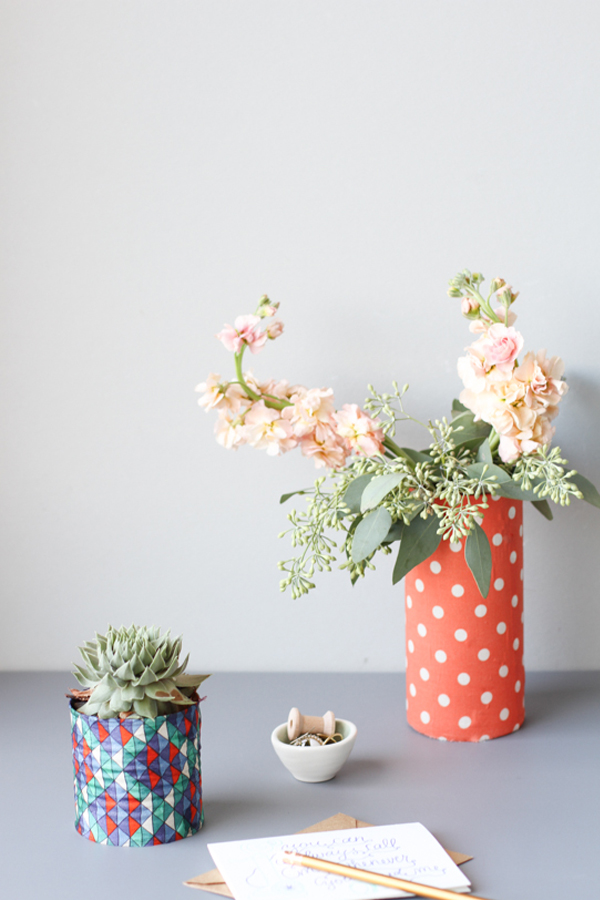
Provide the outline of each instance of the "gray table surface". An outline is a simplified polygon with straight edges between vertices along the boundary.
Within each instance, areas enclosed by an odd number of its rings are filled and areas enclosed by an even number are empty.
[[[481,744],[440,743],[413,732],[404,721],[404,676],[393,674],[216,674],[204,686],[202,752],[205,827],[195,836],[172,844],[145,848],[117,848],[95,845],[74,832],[70,721],[64,691],[74,683],[71,675],[56,673],[1,673],[0,798],[1,896],[17,900],[32,898],[55,900],[139,897],[199,898],[208,895],[182,886],[183,881],[213,867],[206,842],[291,833],[340,811],[375,824],[420,821],[448,848],[475,856],[463,867],[476,892],[498,900],[543,900],[600,898],[600,672],[587,673],[532,673],[527,679],[525,726],[518,733]],[[333,781],[313,785],[296,782],[277,759],[270,744],[270,733],[295,704],[305,713],[321,715],[328,708],[358,725],[358,739],[349,761]]]

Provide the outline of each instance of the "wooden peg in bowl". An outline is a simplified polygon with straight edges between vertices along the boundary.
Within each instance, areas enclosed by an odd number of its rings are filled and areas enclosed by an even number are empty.
[[[304,716],[300,713],[298,708],[292,708],[288,716],[287,733],[288,731],[288,738],[291,742],[304,733],[323,734],[327,736],[332,736],[335,732],[335,717],[333,712],[327,711],[323,717],[309,716]]]

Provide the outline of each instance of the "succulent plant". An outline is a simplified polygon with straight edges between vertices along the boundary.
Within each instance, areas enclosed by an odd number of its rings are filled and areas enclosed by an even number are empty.
[[[168,631],[162,636],[158,627],[133,626],[116,629],[109,625],[106,635],[96,634],[96,640],[87,642],[79,649],[85,665],[75,665],[74,676],[86,691],[74,693],[78,698],[87,700],[78,711],[103,718],[130,716],[141,718],[150,718],[175,712],[178,708],[194,703],[191,697],[202,681],[209,676],[185,674],[189,654],[181,665],[179,659],[182,643],[182,637],[173,639]]]

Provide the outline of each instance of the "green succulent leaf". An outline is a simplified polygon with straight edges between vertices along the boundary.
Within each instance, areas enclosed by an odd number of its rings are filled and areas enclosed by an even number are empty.
[[[592,482],[579,473],[569,476],[569,480],[574,483],[582,494],[585,501],[590,504],[600,508],[600,494]]]
[[[207,676],[184,674],[189,656],[179,663],[182,646],[182,636],[173,638],[168,630],[164,635],[156,625],[150,628],[133,626],[117,629],[110,626],[106,635],[96,635],[96,642],[87,642],[80,648],[85,664],[76,666],[74,674],[81,686],[92,689],[90,699],[78,708],[85,714],[105,718],[124,714],[145,717],[171,713],[193,702],[189,696]]]
[[[133,708],[138,716],[146,718],[155,718],[157,715],[158,709],[156,701],[146,695],[142,700],[133,700]]]
[[[404,477],[402,473],[389,473],[374,478],[367,484],[363,491],[360,503],[360,511],[364,513],[378,506],[383,499],[402,482]]]
[[[175,682],[178,687],[192,688],[197,689],[200,685],[203,682],[211,676],[209,675],[182,674],[176,678]]]
[[[437,516],[432,515],[424,519],[417,516],[408,526],[404,526],[403,532],[393,572],[392,581],[394,585],[402,580],[408,572],[432,555],[438,548],[441,538],[437,532],[438,522]]]
[[[468,535],[465,544],[465,559],[483,598],[487,597],[491,580],[492,564],[492,556],[488,538],[481,526],[474,521],[474,526]]]
[[[354,534],[351,554],[353,562],[358,563],[370,556],[380,545],[388,533],[392,523],[391,515],[385,508],[381,507],[367,514],[359,524]]]
[[[131,662],[127,660],[116,670],[114,674],[116,678],[120,679],[124,681],[131,681],[135,677],[133,669]]]

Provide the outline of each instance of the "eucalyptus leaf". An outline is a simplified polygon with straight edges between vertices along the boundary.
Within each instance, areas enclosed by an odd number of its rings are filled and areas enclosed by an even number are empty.
[[[489,442],[489,438],[486,438],[479,448],[477,452],[477,461],[485,463],[489,465],[493,465],[493,457]]]
[[[455,398],[452,402],[452,414],[453,418],[459,415],[464,412],[468,412],[467,407],[462,404],[459,400]]]
[[[459,414],[451,423],[452,433],[452,437],[456,447],[465,447],[468,449],[477,449],[489,435],[491,431],[491,425],[482,421],[476,422],[472,413],[468,412]]]
[[[399,549],[393,572],[392,582],[396,585],[412,569],[431,556],[439,545],[442,536],[437,533],[439,525],[437,516],[432,515],[424,519],[418,516],[408,525],[404,527]]]
[[[511,479],[500,484],[499,491],[500,496],[510,499],[528,501],[536,501],[539,497],[531,490],[525,491],[516,483]]]
[[[393,523],[390,529],[383,542],[384,544],[389,544],[401,539],[404,526],[404,524],[402,521],[398,521]]]
[[[550,505],[546,499],[532,501],[532,505],[547,519],[550,521],[553,520],[553,514]]]
[[[294,491],[281,495],[279,503],[282,504],[292,497],[296,495],[303,495],[307,493],[307,489],[303,489]]]
[[[424,451],[417,451],[410,448],[401,448],[403,451],[413,462],[418,463],[432,462],[430,455]]]
[[[382,543],[389,531],[392,523],[391,514],[381,506],[364,517],[357,527],[353,538],[351,555],[353,562],[358,563],[370,556]]]
[[[375,477],[365,486],[360,503],[360,511],[363,513],[378,506],[383,499],[395,488],[401,483],[404,477],[402,473],[390,473]]]
[[[578,473],[569,477],[569,480],[576,485],[579,490],[583,495],[584,500],[594,506],[600,508],[600,494],[594,485],[586,478]]]
[[[484,474],[486,468],[485,475],[486,480],[494,477],[496,484],[502,484],[512,480],[510,476],[502,469],[495,465],[482,462],[476,462],[466,467],[466,471],[471,478],[481,478]]]
[[[491,550],[487,536],[480,525],[474,522],[474,528],[469,532],[465,544],[465,559],[483,598],[487,597],[491,580],[492,564],[492,557]]]
[[[361,500],[362,494],[365,488],[373,478],[373,474],[366,474],[357,477],[349,485],[343,497],[343,502],[350,510],[353,515],[361,512]]]

